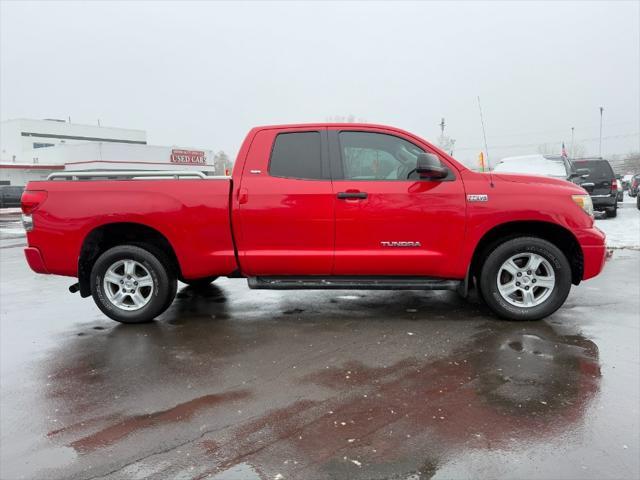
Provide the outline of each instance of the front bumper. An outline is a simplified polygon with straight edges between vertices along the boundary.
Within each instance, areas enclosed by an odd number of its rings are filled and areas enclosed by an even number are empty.
[[[595,277],[603,270],[605,262],[607,258],[606,243],[606,235],[596,227],[593,227],[579,231],[578,240],[583,253],[583,271],[582,280],[586,280]]]

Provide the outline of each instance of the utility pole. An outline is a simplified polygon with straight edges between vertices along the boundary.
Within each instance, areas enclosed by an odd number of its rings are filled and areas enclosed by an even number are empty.
[[[571,157],[572,159],[575,157],[574,148],[574,133],[575,127],[571,127]]]
[[[602,158],[602,131],[603,115],[603,111],[604,109],[601,105],[600,110],[600,128],[599,147],[599,157]]]

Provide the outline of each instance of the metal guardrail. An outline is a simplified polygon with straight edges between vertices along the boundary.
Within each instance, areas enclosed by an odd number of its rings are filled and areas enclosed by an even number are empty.
[[[152,171],[146,171],[102,171],[98,172],[86,171],[73,171],[55,172],[48,175],[47,180],[82,180],[99,179],[103,180],[108,179],[129,179],[133,180],[140,179],[194,179],[223,180],[231,178],[227,176],[209,176],[199,171],[180,171],[176,170]]]

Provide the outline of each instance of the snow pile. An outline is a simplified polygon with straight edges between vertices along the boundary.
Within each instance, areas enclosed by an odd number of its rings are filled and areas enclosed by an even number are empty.
[[[618,204],[617,218],[605,218],[601,216],[596,217],[595,225],[607,235],[606,241],[608,248],[624,248],[640,250],[640,211],[636,207],[635,198],[629,198],[625,192],[624,202]]]

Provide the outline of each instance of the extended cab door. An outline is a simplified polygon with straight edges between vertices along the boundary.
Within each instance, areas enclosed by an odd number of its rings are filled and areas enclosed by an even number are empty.
[[[335,214],[336,218],[334,275],[363,275],[426,276],[448,278],[463,278],[465,271],[460,262],[460,254],[465,232],[466,203],[463,183],[456,169],[441,158],[441,162],[450,170],[448,176],[442,180],[421,180],[415,172],[419,152],[437,153],[413,138],[394,131],[364,127],[353,130],[328,130],[333,180],[333,191],[336,198]]]
[[[251,143],[246,159],[236,202],[239,214],[234,225],[240,264],[243,272],[250,276],[283,275],[330,275],[332,266],[334,246],[334,197],[331,184],[326,133],[326,128],[259,129]]]

